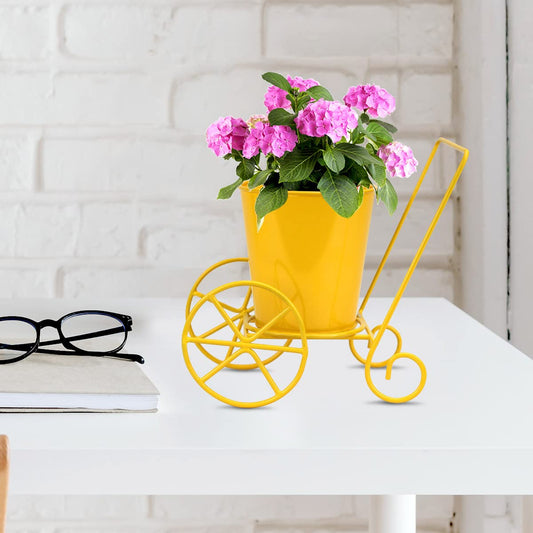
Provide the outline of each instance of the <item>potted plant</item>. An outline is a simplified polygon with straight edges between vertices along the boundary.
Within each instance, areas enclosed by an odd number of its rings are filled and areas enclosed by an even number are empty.
[[[227,200],[239,187],[241,194],[252,280],[263,282],[283,292],[297,307],[309,332],[324,333],[350,329],[355,323],[374,198],[393,214],[398,204],[397,194],[389,178],[407,178],[416,171],[417,162],[410,148],[394,140],[395,126],[381,120],[395,111],[395,100],[386,90],[376,85],[360,85],[349,88],[342,102],[334,100],[329,91],[314,80],[268,72],[261,77],[269,84],[264,101],[269,115],[254,115],[247,121],[229,116],[221,117],[207,128],[207,143],[217,156],[237,161],[237,180],[220,190],[218,197]],[[266,323],[280,312],[278,299],[260,291],[253,297],[257,323]],[[288,320],[280,320],[279,330],[292,330],[296,326]]]

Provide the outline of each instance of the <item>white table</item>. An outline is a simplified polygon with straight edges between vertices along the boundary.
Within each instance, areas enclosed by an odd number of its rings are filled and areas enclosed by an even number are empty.
[[[419,494],[533,494],[533,362],[444,299],[403,299],[391,323],[403,333],[404,349],[422,357],[428,369],[428,382],[420,396],[409,404],[391,405],[378,401],[364,383],[364,371],[349,352],[346,341],[312,341],[306,371],[294,391],[278,402],[262,409],[241,410],[221,404],[201,390],[186,371],[179,343],[184,317],[184,300],[162,299],[93,301],[41,300],[0,300],[2,314],[22,314],[36,319],[57,318],[69,311],[96,307],[131,314],[135,322],[127,347],[146,356],[145,371],[161,391],[160,410],[154,414],[0,414],[0,432],[10,435],[12,450],[12,494]],[[374,533],[389,533],[390,527],[379,520],[384,517],[405,517],[405,528],[394,533],[411,532],[415,497],[375,499]],[[378,325],[390,300],[374,299],[365,314],[369,323]],[[408,363],[400,363],[401,369],[393,370],[392,381],[401,384],[412,379]]]

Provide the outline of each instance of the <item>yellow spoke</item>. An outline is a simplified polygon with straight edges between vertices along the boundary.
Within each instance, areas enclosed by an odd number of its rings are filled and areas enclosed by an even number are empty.
[[[233,331],[237,336],[237,338],[242,339],[242,335],[241,334],[236,327],[234,323],[224,309],[219,301],[213,296],[208,299],[217,309],[227,324]]]
[[[253,336],[248,338],[247,340],[251,342],[252,342],[258,338],[266,331],[272,327],[275,323],[286,315],[291,310],[288,306],[287,308],[277,315],[265,325],[258,330]]]
[[[303,347],[298,348],[284,345],[275,345],[261,344],[237,341],[210,339],[206,339],[199,337],[189,337],[184,341],[187,343],[191,343],[203,345],[232,346],[236,347],[247,346],[252,347],[257,350],[277,351],[302,354],[305,351]]]
[[[251,298],[252,294],[252,289],[253,288],[249,287],[243,303],[242,309],[246,309]]]
[[[210,330],[202,334],[198,335],[200,337],[208,337],[224,328],[228,324],[224,321]],[[233,322],[238,319],[243,320],[243,315],[248,311],[246,310],[232,317],[230,317]],[[239,330],[242,326],[243,325],[239,325]]]
[[[276,394],[278,394],[281,392],[279,388],[266,368],[262,360],[252,348],[248,352],[253,358],[256,362],[258,366]]]
[[[231,355],[234,349],[234,346],[229,346],[226,354],[225,359],[229,358]],[[241,330],[244,320],[245,319],[241,317],[239,321],[238,329]],[[237,338],[235,334],[234,333],[232,340],[233,342],[237,341]]]
[[[233,313],[240,313],[243,309],[243,307],[237,308],[226,303],[222,302],[218,300],[222,308]]]
[[[242,306],[239,308],[232,306],[223,302],[220,302],[221,306],[229,311],[236,313],[238,313],[242,311],[245,306]],[[204,297],[206,295],[205,294],[198,291],[194,291],[192,294],[193,297],[196,297],[200,299]]]
[[[220,363],[210,371],[199,379],[204,383],[229,364],[243,353],[244,353],[244,350],[239,350],[233,354]]]

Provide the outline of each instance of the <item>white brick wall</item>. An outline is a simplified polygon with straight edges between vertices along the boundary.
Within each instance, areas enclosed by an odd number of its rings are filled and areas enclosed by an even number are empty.
[[[334,533],[339,532],[362,533],[368,531],[368,508],[369,502],[367,497],[332,496],[259,497],[253,496],[198,497],[171,496],[121,496],[117,497],[95,496],[88,497],[70,496],[23,497],[11,497],[8,515],[8,533],[194,533]],[[449,533],[453,510],[453,496],[423,496],[418,498],[417,533]]]
[[[260,111],[266,86],[258,76],[267,69],[314,77],[341,97],[348,86],[365,81],[382,84],[398,97],[398,110],[394,117],[404,141],[413,146],[421,163],[425,160],[437,135],[454,136],[453,11],[452,0],[350,2],[307,0],[138,0],[132,3],[116,0],[0,0],[0,275],[0,296],[153,296],[184,295],[200,271],[217,260],[246,253],[238,201],[216,202],[217,188],[233,180],[233,165],[216,159],[203,144],[205,126],[222,114],[246,115]],[[37,497],[11,497],[8,530],[14,533],[127,532],[264,533],[366,531],[367,499],[346,497],[310,498],[124,498]],[[412,294],[457,297],[455,206],[451,205],[432,241],[410,289]],[[444,186],[444,174],[455,161],[444,158],[438,165],[402,235],[377,294],[390,294],[397,286]],[[453,505],[450,497],[420,498],[419,511],[420,531],[447,532]],[[380,206],[376,206],[366,277],[370,277],[394,223]],[[415,180],[397,183],[404,202]]]
[[[447,1],[349,3],[304,1],[140,1],[133,4],[111,0],[100,1],[28,0],[16,3],[0,0],[0,210],[3,215],[0,270],[19,268],[26,278],[38,272],[38,295],[80,295],[88,293],[147,295],[183,295],[197,272],[214,260],[245,251],[237,201],[215,202],[218,187],[233,180],[234,166],[215,158],[204,145],[205,126],[221,114],[248,115],[261,109],[265,85],[258,75],[267,68],[316,77],[340,98],[349,85],[362,81],[378,82],[397,95],[398,109],[394,117],[406,142],[412,144],[421,162],[428,156],[432,140],[441,133],[453,137],[454,85],[452,65],[453,5]],[[423,273],[414,280],[410,293],[456,297],[456,233],[454,229],[454,206],[450,206],[422,261]],[[444,173],[451,165],[442,163],[426,188],[394,253],[390,274],[377,289],[382,294],[391,294],[444,187]],[[378,260],[394,222],[378,206],[372,228],[367,277]],[[396,183],[405,200],[415,181]],[[22,283],[5,294],[26,293]],[[155,222],[147,213],[161,211]]]

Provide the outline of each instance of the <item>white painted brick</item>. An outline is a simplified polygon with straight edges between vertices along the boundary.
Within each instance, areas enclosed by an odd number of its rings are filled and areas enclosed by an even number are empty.
[[[397,8],[393,5],[329,5],[295,3],[291,4],[281,3],[266,5],[265,22],[266,33],[265,38],[266,55],[272,57],[298,56],[307,57],[396,55],[397,51]],[[379,20],[379,31],[376,25]]]
[[[432,218],[439,204],[438,200],[430,200],[417,198],[413,204],[409,213],[399,234],[391,255],[406,255],[413,256],[430,224]],[[368,247],[368,253],[380,255],[384,252],[406,204],[405,200],[400,203],[396,212],[391,216],[382,204],[375,205],[372,217]],[[453,206],[449,204],[443,213],[426,247],[426,254],[432,254],[452,255],[454,248],[453,217]]]
[[[43,180],[45,191],[129,191],[149,195],[161,195],[174,194],[182,200],[202,200],[217,198],[218,189],[236,180],[234,163],[219,159],[208,149],[203,139],[188,139],[180,143],[135,139],[102,138],[104,139],[56,139],[46,140],[43,144]]]
[[[419,267],[415,272],[406,290],[405,296],[410,297],[444,297],[451,301],[454,299],[454,276],[452,271],[447,269],[425,269]],[[407,271],[407,267],[403,268],[392,268],[387,267],[382,273],[373,293],[373,296],[394,296],[396,293]],[[363,279],[361,294],[363,295],[375,273],[375,268],[365,268]]]
[[[142,227],[142,249],[147,258],[157,264],[180,266],[202,270],[222,259],[246,255],[246,248],[239,196],[238,192],[232,200],[214,201],[201,207],[185,207],[172,204],[144,204],[140,206],[139,220]]]
[[[48,268],[37,268],[32,265],[31,267],[20,267],[14,268],[0,267],[0,297],[5,298],[42,298],[54,297],[54,269]],[[17,503],[11,504],[11,495],[8,509],[13,510],[14,513],[25,517],[33,512],[26,506],[22,503],[18,504]]]
[[[7,509],[7,521],[10,527],[16,521],[23,520],[44,520],[57,518],[63,516],[65,509],[65,497],[57,495],[28,496],[14,495],[10,494]],[[3,275],[0,279],[2,281]]]
[[[33,179],[32,175],[33,167],[33,146],[29,139],[22,137],[18,137],[8,138],[0,138],[0,190],[31,190],[33,183]]]
[[[235,221],[211,218],[203,228],[200,224],[195,228],[184,228],[179,226],[149,227],[143,231],[143,245],[147,258],[155,263],[163,265],[185,265],[189,267],[202,269],[224,258],[237,257],[245,255],[245,246],[244,241],[236,236],[241,237],[240,228],[235,228]]]
[[[69,266],[61,269],[61,294],[65,297],[82,297],[86,296],[103,297],[171,297],[187,295],[200,272],[196,269],[189,269],[179,266],[172,268],[150,267],[119,267],[95,265],[81,267]]]
[[[176,59],[179,62],[196,65],[204,63],[217,64],[235,62],[254,61],[260,57],[261,21],[261,8],[257,5],[222,5],[192,6],[178,7],[174,13],[174,17],[165,31],[156,50],[156,54]]]
[[[148,498],[144,496],[66,496],[65,501],[64,514],[61,518],[72,520],[81,519],[86,521],[91,520],[102,520],[106,519],[111,520],[123,519],[132,520],[144,518],[148,515]]]
[[[414,4],[406,6],[399,7],[399,50],[400,54],[451,59],[452,55],[453,21],[453,6],[436,4]]]
[[[122,124],[164,124],[168,120],[166,107],[168,84],[157,76],[149,76],[142,74],[76,74],[72,73],[52,75],[37,73],[0,74],[0,122],[7,124],[69,124],[73,125]]]
[[[143,59],[155,53],[158,42],[165,27],[172,17],[172,8],[142,6],[114,5],[96,4],[98,5],[71,5],[66,8],[63,14],[65,40],[64,44],[67,51],[74,56],[85,58],[108,59]]]
[[[75,254],[82,257],[135,257],[138,248],[137,239],[136,212],[135,207],[130,204],[123,204],[100,202],[82,206],[81,219],[81,226]]]
[[[79,207],[71,204],[65,205],[49,205],[25,204],[21,206],[16,225],[17,238],[16,243],[16,253],[22,257],[58,257],[73,256],[75,249],[75,245],[80,226],[80,214]]]
[[[352,526],[347,529],[343,524],[336,527],[329,525],[322,527],[318,525],[310,527],[306,525],[300,526],[279,525],[277,526],[269,525],[262,528],[260,524],[256,529],[254,533],[332,533],[341,532],[346,533],[348,530],[351,533],[367,533],[368,529],[363,526],[360,527]]]
[[[236,68],[223,72],[212,73],[196,76],[179,82],[176,86],[173,101],[175,127],[179,130],[199,134],[205,134],[207,127],[219,117],[229,115],[247,119],[250,115],[264,112],[264,95],[268,86],[261,78],[261,70],[257,68]]]
[[[317,520],[353,514],[352,498],[348,496],[269,496],[265,497],[255,496],[225,496],[191,497],[155,496],[153,500],[153,512],[155,517],[183,521],[194,521],[200,519],[208,523],[231,521],[275,520]]]
[[[137,62],[146,60],[177,61],[181,63],[226,62],[258,59],[260,55],[260,6],[185,6],[177,8],[117,5],[77,5],[67,7],[64,16],[65,46],[69,53],[77,57],[108,60],[123,59]],[[235,37],[228,40],[228,34]]]
[[[0,256],[13,256],[15,252],[15,245],[17,237],[16,230],[17,216],[19,213],[19,208],[12,205],[0,205],[0,218],[1,222],[0,227]]]
[[[49,9],[45,7],[18,5],[0,6],[0,60],[37,60],[45,58],[50,53],[49,16]]]
[[[401,123],[407,125],[430,125],[434,126],[451,124],[452,118],[452,79],[451,74],[407,73],[401,81],[401,87],[399,103],[399,115]]]

